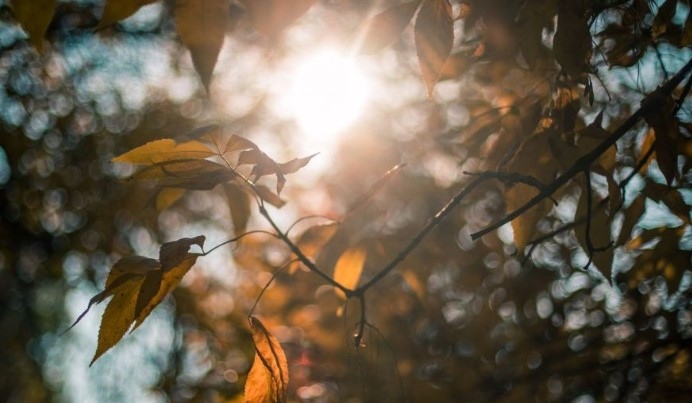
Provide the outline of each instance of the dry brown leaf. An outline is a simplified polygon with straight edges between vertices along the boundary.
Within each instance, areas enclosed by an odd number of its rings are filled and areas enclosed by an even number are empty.
[[[44,37],[53,17],[56,7],[56,0],[11,0],[14,16],[28,36],[31,44],[40,54],[43,49]]]
[[[142,6],[153,3],[158,0],[108,0],[105,5],[101,20],[96,28],[97,30],[114,24],[131,16],[137,12]]]
[[[451,53],[454,40],[452,10],[448,0],[426,0],[417,15],[415,23],[415,40],[418,58],[423,79],[426,85],[428,97],[431,97],[435,86],[438,81],[446,61]]]
[[[416,0],[391,7],[372,17],[368,20],[364,36],[362,48],[362,53],[367,54],[373,54],[378,52],[389,45],[395,42],[412,19],[421,4],[421,0]]]
[[[317,0],[241,0],[241,2],[246,8],[254,26],[257,31],[275,41],[284,30],[307,11]]]
[[[175,5],[175,15],[177,30],[183,43],[190,51],[194,66],[204,86],[208,91],[211,78],[218,56],[224,41],[225,34],[229,20],[229,0],[176,0]]]

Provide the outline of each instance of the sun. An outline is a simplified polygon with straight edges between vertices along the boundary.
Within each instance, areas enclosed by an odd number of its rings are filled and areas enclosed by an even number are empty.
[[[331,142],[361,115],[368,101],[371,85],[369,77],[353,58],[342,54],[334,49],[323,49],[297,59],[289,63],[284,76],[286,86],[279,92],[277,105],[280,114],[295,120],[304,140],[320,143]]]

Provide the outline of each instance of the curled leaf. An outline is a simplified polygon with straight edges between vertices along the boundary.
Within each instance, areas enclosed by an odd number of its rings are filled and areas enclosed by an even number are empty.
[[[256,317],[250,316],[249,321],[256,352],[254,361],[245,385],[245,400],[250,403],[279,402],[285,402],[289,377],[287,360],[284,351],[279,342]]]

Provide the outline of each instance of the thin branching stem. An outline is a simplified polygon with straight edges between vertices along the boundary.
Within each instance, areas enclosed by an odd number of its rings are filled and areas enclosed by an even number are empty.
[[[312,272],[323,278],[327,283],[335,287],[344,293],[347,297],[351,297],[354,295],[354,291],[350,290],[339,283],[318,268],[302,251],[278,226],[266,209],[264,205],[260,203],[259,210],[260,212],[274,229],[279,239],[284,242],[297,257],[303,265],[304,265]]]
[[[521,215],[531,208],[552,195],[560,188],[589,167],[604,153],[635,126],[645,115],[659,108],[659,102],[662,97],[669,96],[672,92],[692,70],[692,58],[673,78],[644,99],[640,108],[625,121],[617,129],[590,152],[581,157],[567,170],[526,203],[501,219],[479,231],[471,234],[471,239],[475,240],[497,229]]]

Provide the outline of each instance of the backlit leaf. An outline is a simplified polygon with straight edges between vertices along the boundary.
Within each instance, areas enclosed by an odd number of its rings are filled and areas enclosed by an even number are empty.
[[[324,245],[328,242],[338,229],[339,223],[330,223],[328,224],[316,225],[303,232],[296,244],[306,257],[307,257],[313,261],[315,261],[318,254]],[[291,267],[291,272],[295,271],[301,264],[300,262],[296,262]]]
[[[509,172],[516,173],[531,177],[544,184],[549,183],[554,177],[558,167],[558,162],[551,153],[549,142],[552,132],[542,132],[533,135],[522,143],[507,164],[505,170]],[[518,250],[522,250],[534,236],[537,224],[551,208],[551,200],[544,200],[523,214],[513,220],[511,224],[514,232],[514,242]],[[505,192],[507,212],[513,211],[522,206],[539,193],[538,189],[523,183],[517,183],[510,186]]]
[[[655,97],[656,93],[653,93],[649,102],[656,102],[657,107],[652,109],[645,115],[645,119],[649,125],[653,128],[655,136],[654,148],[656,155],[656,160],[659,167],[669,185],[678,177],[677,160],[678,154],[677,141],[679,129],[679,120],[674,116],[675,104],[675,100],[671,97]]]
[[[592,42],[587,20],[587,16],[581,9],[577,2],[561,2],[558,13],[558,24],[553,43],[553,48],[555,59],[569,75],[576,79],[580,78],[581,74],[588,71],[588,62],[591,56],[592,50]]]
[[[591,193],[591,212],[588,211],[586,192],[583,188],[575,215],[575,220],[585,216],[589,221],[589,235],[591,246],[596,249],[602,249],[604,250],[589,251],[587,241],[586,224],[579,225],[575,227],[575,234],[580,245],[591,261],[606,279],[611,280],[613,257],[613,248],[609,246],[611,242],[611,218],[608,216],[606,207],[601,206],[595,195],[595,191]]]
[[[176,201],[180,200],[185,193],[185,189],[173,188],[163,188],[158,191],[155,197],[154,204],[156,211],[160,212],[168,208],[173,205]]]
[[[417,53],[423,79],[426,85],[428,96],[431,97],[435,86],[439,78],[446,61],[451,52],[454,38],[453,31],[452,8],[447,0],[425,0],[419,12],[415,24],[415,40]]]
[[[140,288],[145,279],[145,276],[137,276],[133,278],[117,287],[114,291],[113,297],[107,306],[103,314],[99,331],[97,348],[90,364],[91,365],[102,355],[112,347],[119,342],[132,325],[134,318],[137,300],[140,292]]]
[[[176,0],[175,5],[175,15],[177,30],[183,43],[190,51],[194,66],[204,86],[208,90],[214,68],[223,43],[229,19],[229,2],[225,0]]]
[[[360,279],[365,261],[366,255],[365,250],[362,248],[357,247],[348,249],[340,256],[335,265],[334,270],[333,277],[336,282],[347,288],[352,290],[356,288]],[[345,298],[344,293],[337,289],[338,296]]]
[[[133,180],[155,180],[159,186],[197,190],[208,190],[212,189],[217,185],[228,181],[238,176],[235,172],[224,166],[214,162],[202,159],[192,159],[190,160],[177,160],[164,162],[149,166],[137,172],[128,179]]]
[[[125,19],[136,13],[142,6],[155,2],[156,0],[107,0],[104,9],[101,19],[96,29],[106,27]]]
[[[41,54],[43,47],[44,37],[53,17],[56,7],[56,0],[12,0],[11,2],[15,18],[27,34],[31,45]]]
[[[251,331],[256,352],[254,361],[245,385],[245,398],[247,402],[252,403],[285,402],[289,377],[287,360],[283,349],[279,342],[256,317],[252,316],[249,319]]]
[[[275,194],[264,185],[256,185],[255,188],[257,195],[263,200],[277,207],[282,207],[286,202],[277,195]]]
[[[241,0],[241,3],[245,6],[254,26],[257,31],[273,40],[277,39],[282,32],[291,24],[305,13],[317,0]]]
[[[233,184],[229,184],[224,187],[236,236],[244,233],[251,213],[251,200],[249,194],[239,186]]]
[[[161,247],[159,253],[159,260],[161,263],[163,272],[167,271],[181,263],[181,262],[188,257],[188,251],[192,245],[198,245],[201,249],[205,241],[205,237],[201,235],[193,238],[182,238],[175,241],[164,243]]]
[[[146,318],[153,310],[171,291],[177,287],[184,276],[196,262],[198,255],[188,253],[178,264],[163,271],[162,277],[160,281],[160,285],[157,292],[149,299],[147,303],[143,305],[134,319],[135,323],[133,330],[140,326]],[[150,290],[145,294],[148,296],[153,292]],[[151,285],[153,289],[155,284],[153,281]]]
[[[187,159],[203,159],[217,154],[205,145],[197,141],[190,141],[183,143],[178,143],[174,140],[170,139],[161,139],[144,144],[117,157],[113,158],[112,162],[148,165],[174,160]]]
[[[398,39],[404,29],[410,22],[422,2],[418,0],[401,4],[387,9],[369,19],[367,24],[363,41],[362,53],[369,54],[373,54],[378,52]]]

